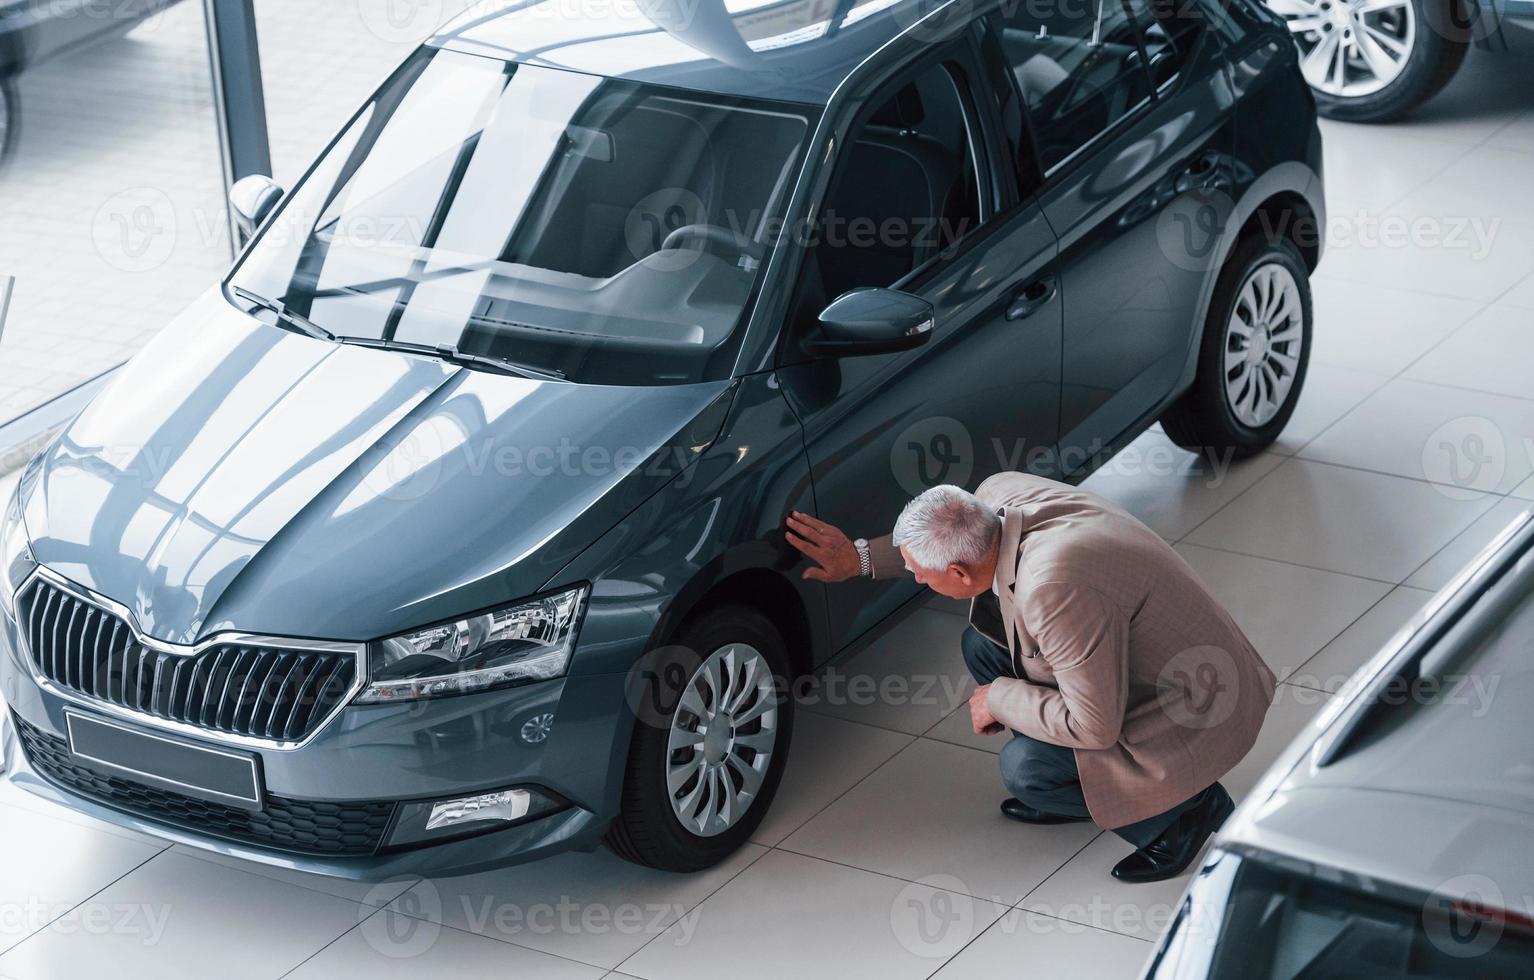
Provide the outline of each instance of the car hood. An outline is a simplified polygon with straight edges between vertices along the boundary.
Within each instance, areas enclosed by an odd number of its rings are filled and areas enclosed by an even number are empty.
[[[360,641],[497,605],[556,585],[550,577],[645,498],[682,472],[718,433],[730,382],[639,388],[566,384],[457,368],[433,358],[324,342],[258,322],[230,306],[213,290],[160,333],[52,443],[29,476],[24,517],[39,563],[131,609],[141,632],[168,642],[189,643],[224,630]]]

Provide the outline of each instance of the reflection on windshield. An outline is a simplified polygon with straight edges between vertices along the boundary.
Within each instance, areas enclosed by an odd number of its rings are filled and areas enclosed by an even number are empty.
[[[232,283],[339,337],[500,358],[588,383],[677,383],[722,376],[758,282],[762,260],[789,194],[811,120],[804,109],[666,89],[451,52],[426,50],[400,69],[301,185],[237,271]]]

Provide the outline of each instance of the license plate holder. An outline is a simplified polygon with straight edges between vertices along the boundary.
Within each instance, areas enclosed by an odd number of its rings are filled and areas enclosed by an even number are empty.
[[[93,768],[105,768],[112,774],[200,800],[250,810],[261,810],[264,804],[258,755],[201,745],[186,740],[147,731],[102,718],[65,711],[71,754]]]

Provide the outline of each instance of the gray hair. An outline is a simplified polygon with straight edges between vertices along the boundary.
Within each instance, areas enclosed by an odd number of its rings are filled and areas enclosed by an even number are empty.
[[[986,559],[998,538],[1001,530],[1000,518],[974,495],[956,485],[938,485],[926,491],[914,499],[904,508],[893,530],[892,544],[906,548],[911,559],[922,569],[939,571],[956,562],[971,568]]]

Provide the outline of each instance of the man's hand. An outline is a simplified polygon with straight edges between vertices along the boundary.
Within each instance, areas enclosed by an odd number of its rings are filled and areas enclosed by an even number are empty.
[[[982,685],[972,694],[969,703],[973,730],[976,735],[984,736],[998,734],[1005,730],[1005,726],[997,720],[988,707],[988,695],[990,685]]]
[[[787,519],[787,541],[817,565],[804,571],[802,578],[827,582],[838,582],[860,575],[861,568],[857,550],[850,540],[839,529],[808,515],[794,510]]]

